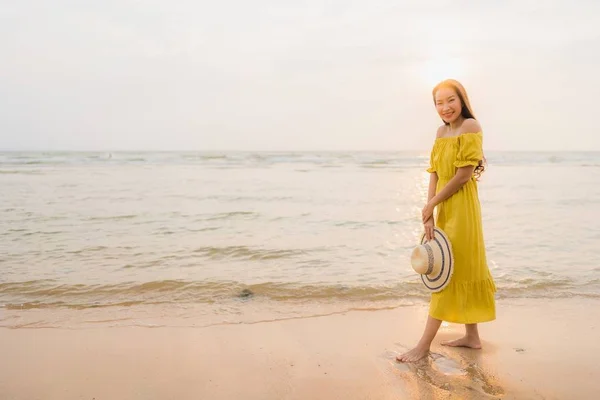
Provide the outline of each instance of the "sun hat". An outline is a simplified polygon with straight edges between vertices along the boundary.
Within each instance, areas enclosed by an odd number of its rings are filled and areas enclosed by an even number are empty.
[[[422,234],[420,242],[412,251],[411,258],[412,268],[421,275],[421,278],[426,288],[432,292],[438,292],[444,289],[449,283],[454,271],[454,262],[451,243],[446,234],[439,227],[434,227],[434,238],[427,242],[425,233]]]

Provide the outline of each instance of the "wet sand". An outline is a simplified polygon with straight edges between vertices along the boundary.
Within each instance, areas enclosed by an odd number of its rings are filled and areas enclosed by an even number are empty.
[[[480,326],[484,349],[480,351],[442,347],[439,341],[459,337],[464,327],[455,324],[444,325],[434,343],[432,356],[412,366],[395,362],[395,356],[406,350],[419,339],[426,317],[426,305],[375,311],[354,311],[343,314],[238,325],[219,325],[200,328],[149,328],[37,329],[0,329],[0,398],[13,400],[126,399],[262,399],[596,399],[600,390],[600,342],[600,301],[577,299],[498,301],[498,320]]]

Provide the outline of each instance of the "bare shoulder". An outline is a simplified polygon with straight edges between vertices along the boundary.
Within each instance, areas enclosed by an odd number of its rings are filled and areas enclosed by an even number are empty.
[[[461,126],[461,129],[462,133],[477,133],[482,131],[482,130],[481,126],[478,121],[472,118],[469,118],[464,120]]]
[[[439,138],[444,136],[447,131],[447,126],[444,124],[439,127],[436,134],[436,138]]]

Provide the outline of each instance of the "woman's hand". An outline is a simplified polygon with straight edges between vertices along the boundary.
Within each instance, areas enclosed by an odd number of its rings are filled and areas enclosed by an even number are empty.
[[[432,215],[424,224],[425,236],[427,240],[428,241],[432,240],[434,236],[434,219]]]
[[[430,202],[423,208],[422,213],[422,222],[424,223],[428,221],[433,216],[434,206]]]

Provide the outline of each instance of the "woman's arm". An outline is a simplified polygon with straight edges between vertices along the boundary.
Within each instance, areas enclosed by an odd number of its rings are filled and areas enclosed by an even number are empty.
[[[472,178],[475,167],[470,165],[464,167],[458,168],[456,173],[452,179],[448,182],[440,192],[431,197],[423,210],[423,222],[425,222],[433,215],[433,211],[436,206],[450,197],[454,194]],[[431,189],[431,179],[430,177],[430,191]]]
[[[428,193],[427,202],[431,201],[432,199],[436,194],[438,179],[438,177],[437,172],[431,172],[430,175]],[[447,129],[446,125],[441,125],[438,129],[436,133],[436,138],[442,137]]]
[[[430,173],[428,192],[427,199],[427,204],[431,201],[436,194],[438,180],[439,178],[436,171]],[[434,223],[433,218],[433,211],[431,215],[428,219],[423,219],[423,223],[425,224],[425,228],[428,241],[430,238],[430,236],[433,232],[433,227]],[[443,136],[447,129],[446,125],[441,125],[438,129],[436,133],[436,138],[439,138]]]
[[[428,193],[427,201],[429,202],[433,199],[436,194],[437,185],[438,181],[438,176],[436,172],[432,172],[434,173],[430,173],[430,175]]]
[[[438,176],[436,172],[430,173],[428,193],[428,203],[433,199],[436,194],[438,180]],[[426,235],[426,239],[429,240],[433,239],[434,235],[434,219],[433,214],[427,219],[423,221],[425,233]]]
[[[464,167],[458,168],[456,173],[452,179],[448,182],[440,192],[435,195],[429,200],[429,204],[430,204],[434,207],[441,203],[450,197],[454,194],[464,185],[472,178],[475,167],[470,165]]]

